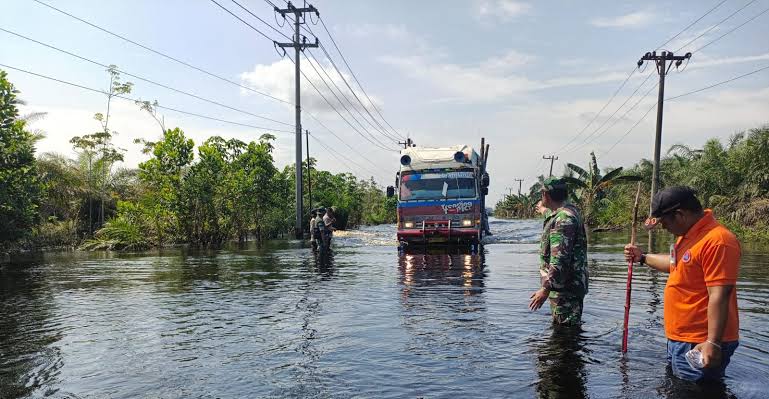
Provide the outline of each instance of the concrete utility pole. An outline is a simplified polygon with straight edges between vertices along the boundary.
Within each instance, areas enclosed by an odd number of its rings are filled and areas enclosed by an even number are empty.
[[[295,237],[299,239],[303,238],[303,201],[302,184],[303,180],[302,175],[302,140],[300,80],[300,52],[307,48],[319,47],[317,36],[315,43],[307,43],[307,38],[300,35],[300,25],[304,23],[304,13],[311,12],[319,16],[318,10],[312,5],[302,8],[297,8],[288,1],[286,9],[279,9],[276,7],[275,11],[280,13],[284,18],[287,13],[294,14],[295,34],[291,43],[276,43],[276,45],[282,48],[294,48],[295,52],[295,119],[296,135],[295,139],[296,147],[296,173],[295,177],[296,183],[296,206]]]
[[[655,195],[659,187],[659,175],[660,153],[662,129],[664,99],[665,77],[674,63],[677,67],[681,65],[684,60],[688,60],[691,56],[691,53],[687,53],[683,56],[675,56],[673,52],[662,51],[659,55],[655,52],[647,52],[638,62],[639,68],[646,61],[654,61],[659,75],[659,85],[655,142],[654,154],[653,175],[651,185],[651,198]]]
[[[514,180],[519,182],[518,194],[520,197],[521,193],[522,183],[523,179],[514,179]]]
[[[406,141],[400,142],[398,142],[399,145],[403,145],[405,149],[412,146],[413,144],[413,140],[412,142],[411,138],[407,138]]]
[[[553,164],[555,160],[558,160],[558,157],[554,155],[546,156],[543,155],[543,159],[550,160],[550,164],[549,175],[551,177],[553,176],[552,172],[553,166]]]
[[[652,182],[651,187],[650,198],[653,198],[659,188],[659,179],[660,159],[662,128],[664,101],[664,96],[665,78],[674,63],[677,67],[681,65],[683,61],[691,58],[692,53],[687,53],[682,56],[675,56],[673,52],[663,51],[658,55],[655,50],[652,52],[647,52],[637,63],[638,67],[641,67],[645,61],[654,61],[659,75],[657,114]],[[650,230],[649,235],[648,251],[652,251],[654,244],[653,233]],[[651,200],[650,202],[650,215],[651,213]]]
[[[309,131],[305,129],[306,137],[306,147],[307,161],[308,169],[307,173],[308,187],[308,202],[309,200],[308,208],[309,210],[308,214],[312,212],[313,203],[312,199],[311,188],[311,165],[310,161],[309,142]]]

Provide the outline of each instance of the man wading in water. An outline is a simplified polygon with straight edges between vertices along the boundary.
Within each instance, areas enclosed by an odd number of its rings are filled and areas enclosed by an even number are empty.
[[[636,245],[625,245],[624,255],[628,261],[638,262],[669,275],[664,292],[664,323],[667,340],[667,359],[674,375],[682,379],[693,381],[716,380],[722,377],[738,344],[739,332],[739,321],[735,286],[739,270],[740,245],[733,233],[717,222],[709,209],[704,211],[692,188],[679,186],[665,189],[656,194],[652,201],[652,219],[647,220],[646,227],[653,228],[659,224],[667,231],[677,236],[675,244],[671,245],[670,254],[643,254]],[[685,354],[693,349],[700,351],[703,368],[695,368],[687,362]]]
[[[542,287],[531,295],[530,310],[535,311],[541,307],[548,298],[554,323],[561,325],[580,325],[584,298],[588,291],[587,244],[584,224],[578,208],[566,201],[568,194],[567,185],[562,179],[551,177],[543,182],[541,207],[544,208],[545,218],[540,250],[540,270]]]

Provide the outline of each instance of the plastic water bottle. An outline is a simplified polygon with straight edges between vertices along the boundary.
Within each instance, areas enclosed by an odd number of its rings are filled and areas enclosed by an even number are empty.
[[[685,354],[685,358],[691,367],[697,369],[703,369],[704,365],[702,353],[696,349],[692,349]]]

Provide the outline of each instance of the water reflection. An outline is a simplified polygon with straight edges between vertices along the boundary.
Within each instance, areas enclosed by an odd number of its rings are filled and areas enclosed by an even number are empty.
[[[458,252],[450,253],[446,250],[429,253],[425,252],[417,254],[413,253],[405,253],[399,256],[398,261],[404,297],[408,297],[415,292],[415,288],[446,285],[450,286],[461,287],[463,295],[471,296],[483,293],[485,273],[485,255],[482,250],[479,254],[473,254]]]
[[[537,370],[539,379],[536,388],[537,396],[542,399],[550,399],[563,398],[576,399],[588,397],[586,390],[586,382],[585,361],[583,357],[584,338],[580,326],[565,326],[553,325],[549,337],[535,343],[537,355]]]

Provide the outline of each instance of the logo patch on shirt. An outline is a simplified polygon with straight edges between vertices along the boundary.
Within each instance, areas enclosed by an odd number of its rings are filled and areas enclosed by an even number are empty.
[[[687,250],[684,254],[682,258],[682,260],[685,264],[686,263],[690,262],[691,258],[691,254],[689,250]]]

